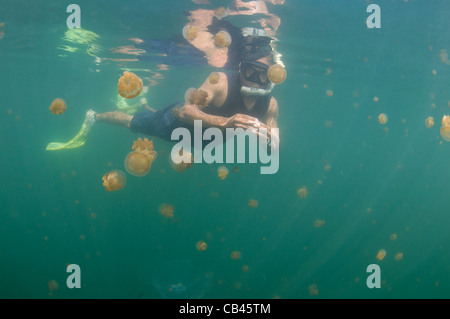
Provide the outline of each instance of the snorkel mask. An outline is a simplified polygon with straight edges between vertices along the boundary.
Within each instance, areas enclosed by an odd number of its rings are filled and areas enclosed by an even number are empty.
[[[276,63],[270,66],[255,60],[268,56],[267,52],[250,55],[243,59],[240,65],[240,72],[242,76],[246,81],[254,83],[260,86],[266,86],[263,88],[243,85],[241,89],[242,94],[250,96],[264,96],[270,93],[273,89],[275,84],[280,84],[285,81],[287,75],[284,66],[279,58],[280,54],[274,51],[269,53],[272,57],[272,60]]]

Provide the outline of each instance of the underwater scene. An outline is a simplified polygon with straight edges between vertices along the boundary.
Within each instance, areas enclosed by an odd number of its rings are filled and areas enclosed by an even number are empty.
[[[445,0],[364,0],[344,1],[322,0],[97,0],[53,1],[0,0],[0,141],[2,149],[0,163],[0,299],[120,298],[129,299],[209,299],[450,298],[450,189],[446,186],[450,176],[450,27],[450,2]]]

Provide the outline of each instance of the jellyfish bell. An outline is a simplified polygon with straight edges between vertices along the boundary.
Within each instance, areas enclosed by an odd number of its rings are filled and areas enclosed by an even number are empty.
[[[133,151],[128,154],[124,161],[125,167],[128,173],[135,176],[140,177],[147,175],[150,171],[152,162],[157,158],[157,152],[153,150],[153,142],[148,140],[146,137],[144,140],[138,138],[134,143],[132,147]]]
[[[229,172],[228,168],[227,168],[224,166],[220,166],[217,171],[218,175],[218,177],[222,180],[224,180],[227,176]]]
[[[193,100],[196,93],[197,89],[193,87],[189,88],[188,88],[185,93],[185,102],[188,104],[193,104]]]
[[[150,170],[151,166],[151,159],[144,153],[136,151],[133,151],[128,154],[125,160],[125,167],[128,173],[135,176],[140,177],[147,175]]]
[[[141,79],[135,74],[131,72],[126,71],[125,70],[123,74],[120,78],[118,82],[118,91],[121,96],[128,99],[133,98],[139,95],[141,92],[143,88],[143,83]]]
[[[122,188],[126,185],[126,180],[127,182],[126,176],[124,172],[120,170],[113,170],[113,171],[106,173],[102,178],[104,188],[105,187],[106,191],[114,191],[118,190]]]
[[[180,173],[182,172],[193,165],[194,159],[194,158],[191,152],[185,151],[181,148],[175,148],[177,149],[173,149],[169,157],[170,166],[176,171]]]
[[[205,251],[207,248],[207,243],[203,241],[198,241],[196,244],[196,249],[199,251]]]
[[[430,128],[434,126],[434,118],[431,116],[429,116],[425,121],[425,126],[426,124],[427,128]]]
[[[387,123],[388,119],[387,115],[383,113],[381,113],[378,117],[378,119],[380,123],[381,124],[383,125]]]
[[[232,41],[231,35],[226,31],[224,30],[220,30],[214,37],[214,43],[216,47],[220,48],[224,48],[229,47]]]
[[[160,205],[158,209],[160,214],[165,217],[168,218],[173,218],[174,216],[173,211],[174,213],[174,208],[173,206],[169,204],[164,203]]]
[[[287,73],[285,69],[282,65],[278,64],[273,64],[268,70],[267,75],[270,81],[275,84],[279,84],[283,83],[286,79],[287,75]]]
[[[188,104],[192,104],[197,105],[206,106],[208,98],[208,94],[206,91],[194,88],[190,88],[186,90],[185,95],[185,102]]]
[[[388,252],[384,249],[380,249],[377,254],[376,258],[381,261],[382,260],[384,259],[387,253]]]
[[[191,41],[195,39],[197,37],[198,33],[198,29],[197,27],[190,24],[186,24],[183,28],[182,32],[183,36],[186,40]]]
[[[219,82],[220,78],[219,74],[216,72],[212,72],[209,77],[209,83],[215,85],[213,84],[217,84]]]
[[[228,8],[223,7],[219,7],[215,9],[214,10],[214,14],[216,18],[220,20],[224,18],[229,15],[230,12]]]
[[[440,133],[443,139],[447,141],[450,141],[450,126],[442,126],[440,129]]]
[[[59,115],[65,112],[66,108],[66,104],[64,100],[60,98],[57,98],[53,100],[49,109],[50,110],[52,114]]]
[[[442,126],[450,126],[450,116],[448,115],[444,115],[442,119]]]
[[[50,291],[53,291],[58,290],[59,286],[58,282],[55,280],[51,280],[49,281],[48,282],[48,287]]]

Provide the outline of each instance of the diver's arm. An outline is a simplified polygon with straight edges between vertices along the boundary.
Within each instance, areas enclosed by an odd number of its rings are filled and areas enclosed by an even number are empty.
[[[187,99],[188,101],[180,108],[175,110],[174,115],[184,122],[192,125],[195,120],[202,120],[202,125],[206,127],[215,127],[224,128],[226,121],[225,117],[211,115],[202,111],[202,109],[213,104],[214,105],[220,102],[221,94],[227,90],[227,79],[224,73],[219,72],[215,74],[220,76],[214,80],[211,80],[213,73],[205,80],[198,90],[194,90]]]
[[[214,81],[211,81],[211,76],[207,79],[197,91],[194,100],[200,101],[197,103],[187,103],[182,107],[174,111],[174,115],[184,122],[192,125],[195,120],[202,120],[202,125],[205,127],[216,127],[221,129],[230,128],[241,128],[245,129],[250,128],[262,128],[267,126],[254,117],[242,114],[236,114],[230,117],[217,116],[209,114],[202,110],[207,106],[220,108],[226,100],[228,81],[226,75],[221,72],[213,72],[220,76],[218,82]]]
[[[217,127],[221,129],[225,129],[225,123],[227,122],[227,118],[220,116],[211,115],[204,112],[196,105],[190,104],[186,104],[179,109],[176,115],[180,120],[188,124],[193,125],[195,120],[201,120],[204,127]]]

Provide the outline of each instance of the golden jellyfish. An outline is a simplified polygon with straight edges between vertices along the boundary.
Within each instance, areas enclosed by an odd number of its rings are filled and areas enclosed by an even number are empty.
[[[207,92],[202,90],[198,90],[195,88],[190,88],[186,90],[185,95],[185,102],[189,104],[205,106],[207,103],[208,94]]]
[[[126,177],[125,173],[120,170],[113,170],[113,171],[106,173],[102,178],[104,188],[105,187],[106,191],[115,191],[123,188],[126,184]]]
[[[178,149],[173,149],[170,156],[169,157],[170,166],[176,171],[180,173],[182,172],[193,165],[194,159],[194,158],[191,152],[185,151],[181,148],[176,148]]]
[[[198,241],[196,244],[196,249],[199,251],[205,251],[207,249],[207,245],[206,242],[202,241]]]
[[[380,249],[377,254],[376,258],[381,261],[382,260],[384,259],[387,253],[385,249]]]
[[[0,24],[0,38],[1,40],[4,36],[4,28],[5,24],[6,23],[2,22]]]
[[[223,48],[227,47],[231,44],[232,40],[231,36],[227,31],[223,30],[220,30],[214,37],[214,42],[215,46],[219,48]]]
[[[197,37],[198,33],[198,29],[197,27],[190,24],[186,24],[188,25],[185,25],[182,31],[183,36],[186,40],[191,41],[195,39]]]
[[[378,119],[380,123],[381,124],[383,125],[387,123],[388,119],[387,115],[383,113],[381,113],[378,117]]]
[[[319,293],[318,288],[316,284],[311,284],[310,286],[309,284],[308,291],[310,296],[318,295]]]
[[[174,217],[173,212],[174,212],[174,208],[172,205],[163,203],[159,207],[159,213],[163,216],[167,218],[172,218]]]
[[[66,104],[64,100],[60,98],[57,98],[53,100],[49,109],[50,110],[52,114],[58,115],[64,113],[66,109]]]
[[[248,205],[249,207],[256,208],[258,205],[258,201],[254,199],[250,199]]]
[[[48,287],[50,291],[54,291],[58,289],[59,287],[59,283],[58,285],[57,281],[53,280],[49,280],[51,281],[48,281]]]
[[[220,20],[221,19],[229,15],[229,9],[224,7],[219,7],[215,9],[214,12],[215,17]]]
[[[450,141],[450,116],[446,115],[444,115],[442,121],[442,125],[440,131],[440,133],[443,139],[447,141]]]
[[[274,64],[276,65],[272,65],[268,70],[268,71],[267,75],[270,81],[275,84],[279,84],[283,83],[286,79],[287,75],[287,73],[284,67],[278,64]]]
[[[305,198],[307,197],[309,192],[307,187],[305,186],[301,186],[303,187],[298,188],[297,193],[300,198]]]
[[[123,74],[120,78],[118,82],[118,92],[122,97],[127,98],[133,98],[139,95],[142,90],[143,86],[142,80],[135,74],[131,72],[125,71],[124,72]]]
[[[318,228],[322,227],[325,223],[325,221],[323,220],[315,220],[314,223],[314,227]]]
[[[237,260],[241,259],[242,256],[240,251],[233,251],[230,256],[231,258],[232,259]]]
[[[403,258],[403,253],[401,252],[397,252],[399,253],[396,253],[395,257],[394,257],[396,261],[401,261]]]
[[[229,172],[228,168],[227,168],[224,166],[220,166],[217,171],[218,173],[218,177],[222,180],[224,180],[227,176]]]
[[[125,167],[128,173],[135,176],[141,177],[146,175],[150,171],[152,162],[157,156],[157,152],[153,150],[153,142],[148,140],[147,138],[142,139],[138,138],[134,143],[132,147],[133,151],[128,154],[125,160]]]
[[[209,77],[209,83],[213,85],[218,83],[220,78],[219,74],[216,72],[212,72]]]
[[[434,126],[434,118],[431,116],[429,116],[425,121],[425,126],[426,124],[427,128],[430,128]]]

